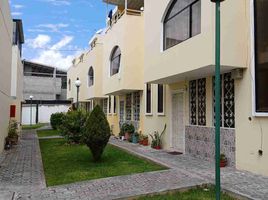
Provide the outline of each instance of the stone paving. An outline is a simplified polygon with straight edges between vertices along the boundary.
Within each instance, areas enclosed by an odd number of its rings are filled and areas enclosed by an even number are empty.
[[[120,199],[143,194],[147,194],[181,188],[185,188],[206,183],[213,183],[214,169],[214,164],[184,155],[171,155],[162,150],[154,150],[150,148],[119,141],[115,139],[111,139],[110,143],[137,155],[169,167],[170,169],[166,170],[114,177],[100,179],[46,188],[45,183],[41,158],[37,136],[33,133],[23,134],[20,145],[0,156],[0,199],[8,200],[9,199],[48,199],[87,199],[91,200],[106,199]],[[268,177],[258,175],[243,171],[239,171],[232,168],[224,168],[222,171],[222,185],[224,189],[240,194],[251,199],[268,199]]]
[[[33,192],[42,189],[46,187],[41,156],[38,140],[36,134],[33,133],[33,131],[27,131],[30,133],[23,133],[20,141],[19,145],[14,146],[11,151],[5,151],[0,157],[0,199],[7,199],[8,196],[12,197],[15,194],[21,191],[26,191]]]

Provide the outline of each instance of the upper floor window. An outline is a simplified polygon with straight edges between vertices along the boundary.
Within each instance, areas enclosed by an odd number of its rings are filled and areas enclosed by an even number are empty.
[[[89,87],[93,85],[94,83],[94,72],[93,67],[90,67],[89,71],[88,72],[88,85]]]
[[[268,9],[268,1],[260,0],[255,0],[255,88],[256,92],[255,97],[256,106],[255,108],[257,113],[268,113],[268,94],[267,90],[268,80],[268,56],[267,58],[268,52],[268,29],[266,20],[268,16],[267,7]]]
[[[164,19],[164,50],[165,50],[190,38],[200,33],[201,31],[201,0],[174,0],[168,10],[166,15]]]
[[[148,114],[152,114],[152,85],[150,84],[146,84],[146,112],[147,116]]]
[[[111,56],[110,63],[111,61],[110,66],[110,74],[111,76],[118,73],[119,71],[120,66],[121,54],[120,48],[117,45],[113,50]]]

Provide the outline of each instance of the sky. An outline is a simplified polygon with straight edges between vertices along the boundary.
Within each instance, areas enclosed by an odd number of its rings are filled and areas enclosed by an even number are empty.
[[[15,19],[22,19],[24,32],[25,42],[23,46],[23,59],[57,67],[57,68],[66,70],[70,67],[72,59],[88,48],[88,42],[97,30],[105,27],[105,22],[107,10],[112,9],[111,5],[108,6],[100,0],[10,0],[10,4],[12,16]]]

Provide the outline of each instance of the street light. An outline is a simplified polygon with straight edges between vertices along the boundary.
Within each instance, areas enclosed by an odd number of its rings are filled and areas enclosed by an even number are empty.
[[[221,85],[220,74],[220,45],[220,22],[221,24],[220,15],[220,3],[224,1],[225,0],[211,0],[211,2],[216,3],[215,10],[215,33],[216,31],[215,38],[215,178],[216,196],[216,200],[220,200],[221,187],[220,172],[220,119],[221,117],[220,108],[221,88],[220,90]]]
[[[29,97],[30,99],[31,104],[30,109],[30,126],[32,126],[32,102],[33,96],[32,95]]]
[[[77,103],[76,101],[77,105],[76,107],[78,110],[79,106],[79,87],[81,86],[81,82],[78,77],[76,81],[75,80],[75,85],[77,88]]]

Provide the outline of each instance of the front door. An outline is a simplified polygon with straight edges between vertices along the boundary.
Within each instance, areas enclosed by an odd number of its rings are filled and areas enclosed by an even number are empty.
[[[172,148],[176,151],[183,153],[185,152],[185,143],[184,124],[184,95],[182,92],[180,93],[173,94],[172,99],[172,143]]]

